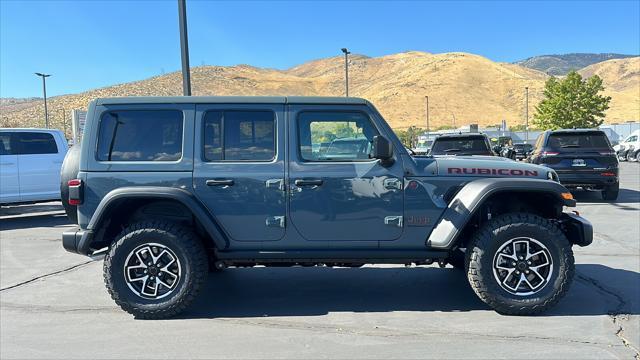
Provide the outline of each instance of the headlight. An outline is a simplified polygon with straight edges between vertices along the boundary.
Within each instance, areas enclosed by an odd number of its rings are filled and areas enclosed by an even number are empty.
[[[547,176],[548,180],[554,181],[555,182],[559,182],[559,179],[557,173],[554,171],[549,171],[548,173],[547,171]]]

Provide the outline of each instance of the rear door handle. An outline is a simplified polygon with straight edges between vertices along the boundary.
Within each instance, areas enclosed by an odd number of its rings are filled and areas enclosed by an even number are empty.
[[[230,179],[208,179],[210,180],[206,180],[206,185],[209,186],[233,186],[234,184],[234,180]]]
[[[295,185],[299,187],[308,186],[320,186],[323,184],[323,180],[319,179],[296,179],[294,182]]]

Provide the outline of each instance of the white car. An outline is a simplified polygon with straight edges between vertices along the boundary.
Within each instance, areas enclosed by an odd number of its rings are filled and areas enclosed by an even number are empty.
[[[69,146],[62,132],[54,129],[22,129],[2,128],[0,132],[0,204],[38,202],[56,200],[60,199],[60,174],[61,166]]]
[[[640,148],[640,130],[636,130],[630,134],[627,138],[618,144],[613,147],[614,151],[618,154],[619,160],[633,161],[637,161],[638,151]]]

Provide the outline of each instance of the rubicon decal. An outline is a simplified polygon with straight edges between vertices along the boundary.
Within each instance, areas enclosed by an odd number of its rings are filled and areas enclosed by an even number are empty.
[[[451,167],[453,168],[448,168],[448,173],[451,174],[478,175],[488,175],[511,176],[519,176],[538,177],[538,171],[534,170],[507,169],[500,169],[478,168],[455,168]]]

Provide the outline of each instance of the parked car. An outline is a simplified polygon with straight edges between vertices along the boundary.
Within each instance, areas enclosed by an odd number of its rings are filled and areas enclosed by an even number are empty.
[[[619,161],[637,161],[640,148],[640,130],[635,130],[637,131],[632,132],[628,137],[618,144],[613,147],[617,155]]]
[[[533,148],[533,144],[523,143],[518,143],[513,145],[513,150],[515,158],[515,160],[522,160],[528,157],[528,155],[532,152]]]
[[[68,145],[62,132],[54,129],[30,129],[2,128],[0,132],[0,203],[5,204],[41,202],[61,199],[59,183],[61,165],[68,149]]]
[[[63,232],[62,245],[69,251],[85,255],[104,256],[104,280],[109,293],[121,308],[139,318],[168,318],[186,309],[203,286],[209,269],[221,270],[231,266],[301,266],[358,267],[364,264],[448,264],[465,271],[472,288],[485,303],[503,314],[535,314],[552,307],[566,292],[575,273],[572,245],[586,246],[592,242],[592,225],[576,214],[562,211],[576,204],[569,191],[557,182],[553,169],[491,157],[411,157],[372,103],[360,98],[279,97],[184,97],[96,99],[89,106],[80,153],[69,152],[63,171],[71,213],[79,227]],[[330,141],[326,153],[319,146]],[[486,141],[476,136],[473,143]],[[69,159],[80,156],[80,163]]]
[[[412,149],[415,155],[428,155],[431,147],[433,143],[433,140],[419,140],[417,146],[413,149]]]
[[[546,131],[539,135],[532,153],[528,159],[530,163],[544,165],[556,171],[562,184],[569,188],[580,188],[601,190],[602,198],[606,200],[616,200],[619,192],[619,179],[618,160],[605,133],[600,130],[590,129],[575,129],[573,130],[566,130]]]
[[[493,156],[496,154],[492,151],[489,139],[486,135],[479,133],[461,133],[457,134],[446,134],[436,137],[430,150],[429,155],[435,156],[452,155],[460,156],[473,155],[480,155]]]

